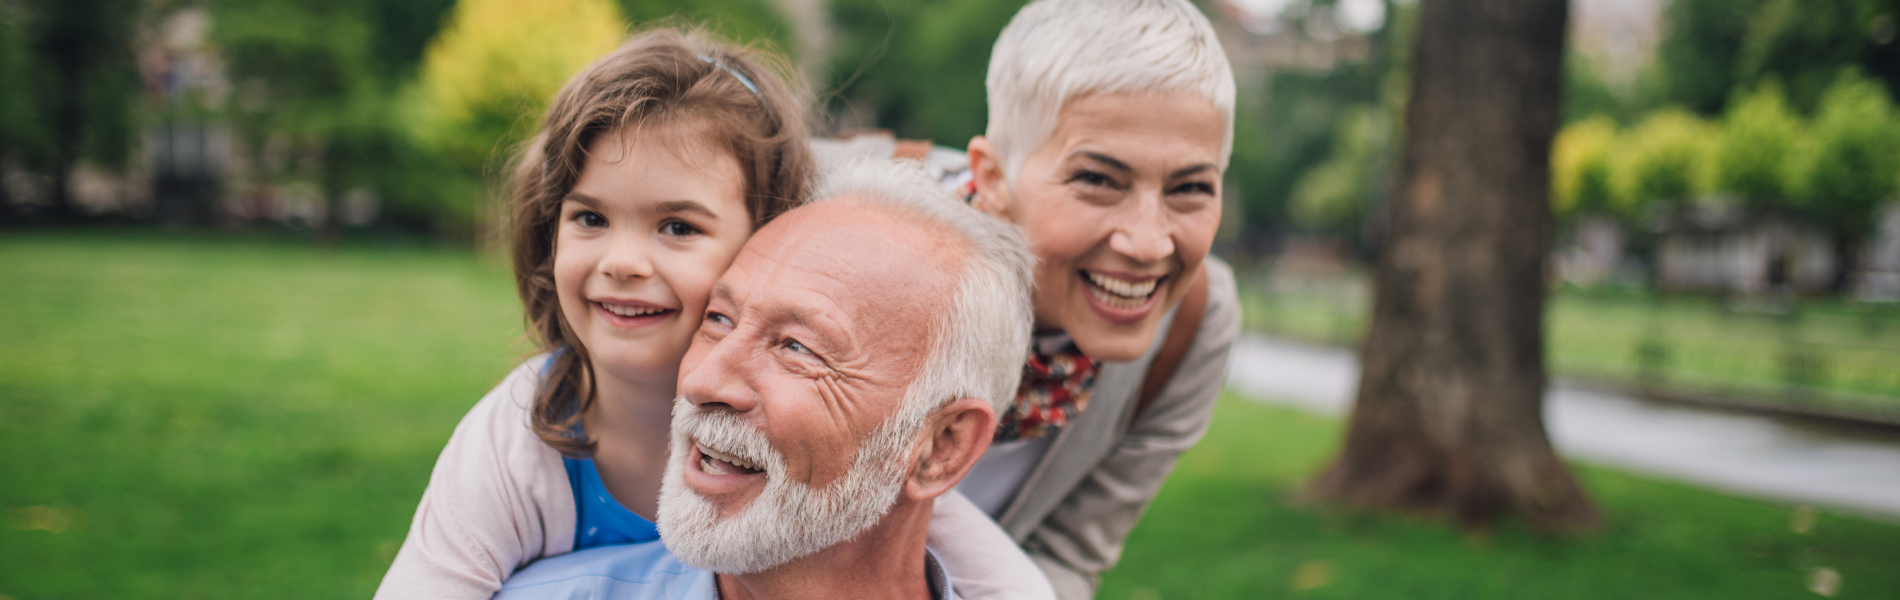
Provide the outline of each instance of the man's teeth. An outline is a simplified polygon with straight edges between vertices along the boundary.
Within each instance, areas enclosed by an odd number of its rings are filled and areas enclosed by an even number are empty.
[[[625,317],[634,317],[651,315],[664,312],[668,309],[653,307],[646,307],[626,306],[604,303],[600,304],[610,312]]]
[[[1133,282],[1105,275],[1091,271],[1084,271],[1091,282],[1101,289],[1117,296],[1134,299],[1145,299],[1152,295],[1160,279],[1151,279],[1139,282]]]
[[[710,467],[707,472],[722,471],[729,471],[718,463],[722,462],[735,467],[756,472],[764,470],[755,463],[738,457],[700,446],[699,451],[706,456],[711,465],[702,464],[702,468]],[[713,474],[744,474],[737,472],[717,472]]]

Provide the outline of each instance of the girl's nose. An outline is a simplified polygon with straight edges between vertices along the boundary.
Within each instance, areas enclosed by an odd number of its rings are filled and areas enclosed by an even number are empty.
[[[611,244],[599,265],[600,272],[612,278],[623,280],[648,277],[653,276],[653,264],[644,248],[636,240],[624,239],[630,236],[622,236]]]

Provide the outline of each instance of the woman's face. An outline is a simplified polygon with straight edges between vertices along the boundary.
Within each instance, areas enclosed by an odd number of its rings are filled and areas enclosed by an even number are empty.
[[[753,231],[743,197],[743,179],[737,160],[726,152],[688,143],[699,129],[691,124],[674,124],[626,137],[626,129],[598,137],[591,145],[579,180],[562,204],[555,244],[554,281],[561,309],[580,342],[589,351],[597,374],[624,382],[671,385],[676,379],[679,363],[702,318],[712,285]]]
[[[1060,110],[1057,130],[1022,164],[1013,191],[1008,185],[988,141],[978,137],[970,146],[980,208],[1024,227],[1038,257],[1035,306],[1038,329],[1066,331],[1085,354],[1101,360],[1121,362],[1137,359],[1151,344],[1162,316],[1187,292],[1181,281],[1198,269],[1209,251],[1221,217],[1221,147],[1225,125],[1211,98],[1192,92],[1093,94],[1071,100]]]

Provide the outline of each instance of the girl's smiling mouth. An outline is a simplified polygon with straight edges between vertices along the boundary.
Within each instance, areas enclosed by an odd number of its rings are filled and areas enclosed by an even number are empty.
[[[640,301],[620,300],[596,300],[588,302],[596,313],[601,316],[602,320],[613,326],[621,328],[638,328],[656,324],[679,312],[677,309],[668,308]]]

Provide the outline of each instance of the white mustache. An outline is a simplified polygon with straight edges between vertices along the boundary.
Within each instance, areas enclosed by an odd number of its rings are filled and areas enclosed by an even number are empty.
[[[782,479],[786,470],[783,455],[776,450],[762,431],[730,412],[701,410],[698,406],[682,397],[675,400],[672,423],[675,436],[684,436],[690,443],[758,465],[770,482]]]

